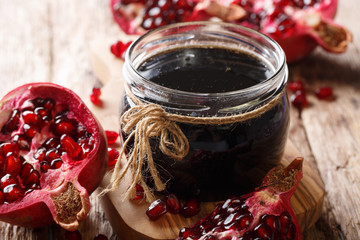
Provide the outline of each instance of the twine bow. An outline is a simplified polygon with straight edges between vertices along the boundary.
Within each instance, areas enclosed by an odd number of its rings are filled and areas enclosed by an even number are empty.
[[[127,139],[124,144],[112,176],[113,188],[118,186],[120,182],[131,165],[132,169],[132,180],[129,188],[124,197],[135,196],[136,183],[139,183],[144,189],[144,193],[147,201],[152,201],[154,198],[153,190],[148,187],[143,178],[146,172],[150,172],[154,182],[156,191],[161,191],[165,189],[165,185],[160,178],[153,159],[150,141],[151,138],[159,138],[160,150],[166,155],[174,159],[179,160],[183,159],[187,154],[189,150],[189,141],[175,121],[171,120],[165,110],[155,104],[142,104],[133,107],[123,114],[120,120],[124,133],[128,135]],[[128,144],[131,139],[134,139],[133,148],[129,153],[127,159],[127,164],[119,176],[120,168],[120,160],[124,153]],[[147,168],[143,169],[146,162]]]

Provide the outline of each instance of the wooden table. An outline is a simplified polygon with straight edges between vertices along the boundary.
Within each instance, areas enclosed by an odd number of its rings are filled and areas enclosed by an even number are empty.
[[[340,0],[338,9],[337,22],[347,26],[353,34],[354,40],[345,54],[339,55],[328,54],[319,48],[305,61],[290,66],[290,81],[299,79],[304,80],[309,88],[313,89],[320,86],[329,86],[333,88],[337,97],[333,102],[318,101],[314,96],[309,94],[310,107],[304,110],[300,119],[296,110],[291,108],[290,139],[313,168],[317,170],[325,185],[326,195],[321,217],[314,227],[304,232],[304,239],[346,239],[353,240],[360,239],[360,93],[360,31],[358,20],[359,9],[358,0]],[[98,83],[90,63],[89,42],[102,36],[119,40],[120,30],[113,22],[109,7],[109,1],[99,0],[78,1],[70,0],[55,1],[51,0],[1,0],[0,5],[0,96],[19,85],[36,81],[47,81],[56,83],[72,89],[83,98],[88,98],[92,87]],[[84,239],[91,239],[98,233],[106,234],[110,239],[121,239],[114,234],[102,210],[96,197],[92,195],[91,200],[92,207],[89,217],[81,223],[80,230]],[[32,230],[0,223],[0,239],[63,239],[63,230],[56,226]],[[114,96],[115,102],[118,96]]]

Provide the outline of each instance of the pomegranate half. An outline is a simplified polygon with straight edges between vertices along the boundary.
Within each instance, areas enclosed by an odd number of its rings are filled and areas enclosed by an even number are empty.
[[[343,27],[333,22],[337,8],[337,0],[161,0],[157,1],[149,0],[111,0],[111,7],[114,19],[124,32],[128,34],[141,34],[148,30],[153,29],[168,24],[178,22],[206,20],[220,20],[239,24],[259,31],[271,37],[279,43],[285,51],[288,62],[292,62],[303,59],[313,51],[316,46],[320,45],[327,51],[336,53],[340,53],[346,50],[348,43],[352,41],[352,37],[349,31]]]
[[[102,127],[82,101],[74,92],[61,86],[50,83],[31,83],[16,88],[1,99],[0,106],[0,220],[16,225],[27,227],[38,227],[56,223],[65,229],[73,231],[78,228],[79,221],[85,218],[90,209],[89,194],[94,191],[99,184],[105,173],[108,159],[106,138]]]
[[[286,168],[280,167],[272,169],[265,177],[260,188],[253,192],[239,197],[234,197],[227,199],[224,203],[217,205],[213,212],[203,218],[191,227],[182,229],[177,240],[258,240],[262,239],[291,240],[301,240],[302,236],[300,227],[290,203],[290,199],[297,187],[302,177],[302,158],[297,158]]]

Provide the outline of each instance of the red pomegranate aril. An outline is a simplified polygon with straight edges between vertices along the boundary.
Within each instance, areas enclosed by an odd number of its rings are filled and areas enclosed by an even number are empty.
[[[50,110],[47,109],[43,107],[37,107],[36,109],[35,107],[34,113],[38,115],[41,119],[43,121],[50,121],[52,118]]]
[[[294,92],[299,91],[303,91],[304,93],[305,89],[304,84],[302,81],[294,81],[289,83],[288,83],[287,87],[290,91]]]
[[[13,136],[12,141],[14,143],[18,146],[20,150],[29,151],[30,149],[30,144],[26,136],[22,134],[17,134]]]
[[[170,213],[177,214],[180,212],[181,208],[181,203],[178,197],[174,194],[169,194],[166,199],[166,202],[167,208]]]
[[[13,184],[6,186],[3,190],[5,200],[7,201],[5,202],[10,202],[10,203],[20,199],[24,196],[24,192],[18,184]]]
[[[40,162],[40,168],[41,172],[46,173],[50,167],[49,163],[47,161],[44,161]]]
[[[40,162],[44,161],[46,158],[46,152],[47,154],[46,148],[40,148],[38,149],[37,149],[33,157],[34,157],[34,159]]]
[[[334,97],[333,91],[331,87],[320,87],[315,90],[315,94],[318,99],[323,100],[332,100]]]
[[[6,174],[2,177],[0,181],[1,185],[1,187],[3,190],[6,186],[14,184],[18,184],[19,183],[16,177],[11,175],[7,173],[8,174]]]
[[[81,150],[81,148],[77,142],[75,142],[73,138],[65,134],[61,136],[60,141],[62,147],[66,152],[69,156],[73,158],[78,156],[80,154]]]
[[[102,105],[102,101],[99,96],[92,94],[90,96],[90,100],[93,104],[98,106]]]
[[[290,226],[292,222],[292,217],[288,212],[285,212],[281,213],[281,214],[279,218],[281,228],[281,232],[284,236],[285,235],[288,233]]]
[[[30,174],[33,168],[33,166],[27,162],[24,162],[22,165],[21,171],[20,173],[20,177],[24,179],[25,178]]]
[[[40,125],[41,123],[41,119],[37,114],[32,111],[27,110],[23,112],[22,113],[22,117],[24,122],[30,125]]]
[[[279,217],[272,215],[264,215],[261,217],[261,221],[265,223],[267,225],[275,232],[279,232],[281,228],[280,223]]]
[[[82,240],[82,238],[81,233],[77,230],[73,231],[65,231],[65,239],[68,240]]]
[[[114,144],[119,136],[119,133],[114,131],[106,130],[105,132],[107,139],[108,144]]]
[[[158,199],[151,203],[146,212],[146,214],[149,218],[149,219],[153,221],[157,220],[167,213],[167,211],[166,202],[162,199]]]
[[[272,239],[274,238],[274,234],[272,229],[267,225],[264,223],[262,223],[260,224],[254,228],[254,233],[255,231],[256,235],[262,239]]]
[[[143,187],[139,184],[136,184],[135,189],[136,187],[136,195],[134,199],[133,197],[133,200],[137,200],[145,198],[144,197],[144,191]]]
[[[23,128],[24,132],[27,137],[31,139],[38,133],[39,133],[39,127],[33,125],[25,124],[24,123]]]
[[[108,237],[102,234],[97,234],[99,235],[95,236],[94,240],[108,240]]]
[[[57,159],[61,157],[61,154],[58,149],[52,148],[54,149],[51,149],[47,151],[46,150],[45,159],[50,162],[55,159]],[[39,161],[41,160],[39,159],[38,159]]]
[[[8,120],[4,125],[1,130],[2,133],[4,134],[8,134],[18,129],[19,125],[20,117],[20,111],[16,109],[12,110],[12,111]]]
[[[248,212],[248,214],[241,215],[239,219],[238,220],[239,225],[240,229],[244,229],[248,227],[250,225],[254,218],[253,217],[250,212],[249,214]]]
[[[72,135],[77,132],[76,131],[77,127],[75,122],[69,119],[62,116],[60,116],[55,122],[55,130],[57,134],[61,136],[61,135],[66,134],[71,136]]]
[[[57,159],[55,159],[51,161],[50,166],[51,169],[57,169],[61,167],[63,163],[63,161],[59,158]]]
[[[194,231],[192,230],[194,229],[186,228],[182,228],[180,231],[179,236],[183,238],[181,239],[186,239],[190,237],[196,237],[198,234]]]
[[[6,160],[7,161],[6,172],[14,176],[15,176],[20,172],[21,168],[21,164],[22,164],[19,158],[19,157],[12,153],[11,153],[7,155]]]
[[[118,160],[118,159],[120,155],[120,154],[116,149],[112,148],[108,148],[108,153],[109,157],[108,166],[110,166],[110,167],[115,165]]]
[[[301,91],[297,91],[291,95],[290,98],[291,103],[297,108],[300,109],[302,109],[308,106],[309,105],[305,92]]]
[[[52,138],[47,139],[44,143],[43,145],[46,149],[50,149],[57,148],[60,143],[59,139],[57,138],[52,137]]]
[[[23,183],[25,186],[30,187],[35,185],[39,185],[40,177],[40,175],[38,171],[34,169],[32,169],[27,177],[24,178]]]
[[[200,201],[198,199],[194,198],[188,200],[185,204],[181,210],[181,214],[185,217],[192,217],[196,215],[200,212]]]
[[[0,205],[4,204],[5,200],[4,198],[4,194],[0,189]]]
[[[2,156],[6,156],[10,153],[16,153],[18,152],[18,148],[16,144],[11,142],[5,142],[0,144],[0,153]]]

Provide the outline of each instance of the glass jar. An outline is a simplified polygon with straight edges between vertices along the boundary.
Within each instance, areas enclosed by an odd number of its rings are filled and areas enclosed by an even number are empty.
[[[158,137],[152,137],[150,141],[152,156],[161,179],[166,185],[165,192],[174,193],[183,198],[196,196],[204,200],[221,200],[231,195],[245,193],[260,185],[262,179],[269,170],[280,162],[285,146],[289,121],[289,104],[285,89],[288,73],[284,52],[276,42],[263,34],[241,26],[227,23],[201,22],[190,22],[170,25],[150,31],[134,41],[127,51],[123,70],[125,89],[127,89],[122,98],[122,113],[139,104],[155,104],[163,109],[167,113],[184,117],[191,120],[176,122],[186,137],[190,148],[186,156],[182,160],[171,158],[160,150]],[[153,186],[153,178],[147,173],[148,164],[142,166],[147,184]],[[134,142],[130,141],[126,150],[131,151]],[[128,134],[123,133],[123,139],[127,140]],[[233,121],[228,122],[230,117],[234,117]]]

